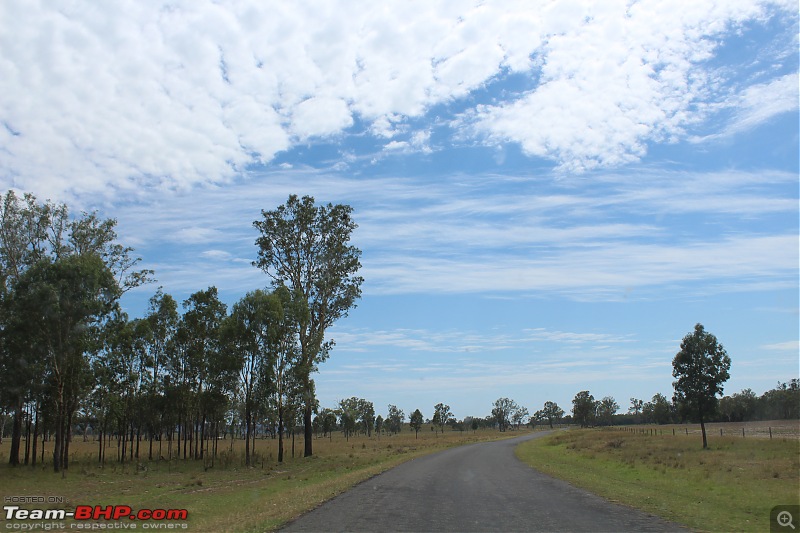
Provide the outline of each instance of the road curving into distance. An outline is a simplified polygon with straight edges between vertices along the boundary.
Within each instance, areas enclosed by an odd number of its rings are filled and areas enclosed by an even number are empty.
[[[412,460],[362,483],[288,524],[282,531],[293,532],[318,532],[341,531],[353,532],[396,531],[423,532],[506,532],[567,531],[571,532],[684,531],[682,527],[643,512],[609,502],[584,490],[539,473],[516,458],[514,448],[521,442],[548,434],[534,433],[513,439],[462,446]]]

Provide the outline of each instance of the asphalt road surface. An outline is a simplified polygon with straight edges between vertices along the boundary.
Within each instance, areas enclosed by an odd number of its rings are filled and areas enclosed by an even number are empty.
[[[535,471],[515,457],[514,448],[519,442],[544,435],[537,433],[510,440],[474,444],[451,449],[410,461],[360,484],[287,525],[282,531],[327,532],[331,531],[364,532],[406,531],[413,532],[481,532],[495,531],[506,532],[565,531],[574,532],[683,531],[681,527],[642,512],[611,503],[590,493]]]

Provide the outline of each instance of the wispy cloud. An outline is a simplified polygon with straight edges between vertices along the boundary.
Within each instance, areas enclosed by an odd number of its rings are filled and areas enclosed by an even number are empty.
[[[248,264],[256,257],[254,221],[263,210],[282,204],[299,187],[321,200],[353,204],[359,227],[353,238],[361,250],[366,293],[464,293],[521,294],[539,291],[556,291],[578,299],[622,299],[668,286],[699,284],[706,291],[735,291],[772,285],[795,286],[799,242],[791,225],[763,232],[751,222],[760,218],[791,215],[797,211],[796,176],[780,172],[679,173],[651,170],[601,176],[591,182],[549,181],[494,175],[465,183],[457,176],[443,176],[433,184],[422,178],[349,178],[332,171],[289,170],[270,174],[267,179],[256,175],[241,184],[172,197],[169,210],[131,204],[117,210],[123,242],[133,242],[142,255],[159,249],[169,255],[153,268],[165,286],[184,287],[199,280],[240,289],[267,285],[266,276]],[[695,217],[693,225],[684,225],[684,216]]]

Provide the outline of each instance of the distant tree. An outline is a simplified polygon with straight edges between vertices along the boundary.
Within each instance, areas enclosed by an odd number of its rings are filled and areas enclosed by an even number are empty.
[[[345,399],[339,401],[339,407],[338,411],[340,416],[341,426],[347,440],[349,440],[349,436],[355,432],[357,423],[359,416],[359,399],[354,397],[353,398]]]
[[[323,436],[327,435],[331,438],[331,434],[337,425],[337,420],[336,413],[333,409],[325,408],[317,416],[320,420],[320,425],[323,432]]]
[[[557,421],[563,417],[564,411],[556,403],[551,401],[547,401],[544,405],[542,410],[540,411],[541,415],[536,419],[541,418],[547,420],[551,429],[553,428],[553,423]]]
[[[611,425],[613,419],[613,415],[618,411],[620,407],[617,403],[614,398],[610,396],[606,396],[597,404],[597,416],[601,424],[606,425]]]
[[[643,405],[643,400],[638,399],[631,397],[630,399],[631,405],[628,410],[628,414],[633,414],[637,419],[642,411]]]
[[[699,323],[695,325],[694,331],[683,338],[680,351],[676,355],[673,361],[673,377],[678,378],[673,384],[675,392],[673,400],[696,414],[700,422],[704,448],[708,447],[704,421],[715,412],[717,405],[717,396],[723,394],[723,385],[729,378],[730,358],[715,336],[705,331],[703,325]]]
[[[395,434],[400,432],[403,424],[405,420],[405,415],[403,411],[399,409],[394,405],[389,404],[388,409],[388,414],[386,419],[384,423],[389,431]]]
[[[410,416],[410,425],[415,432],[415,438],[418,438],[418,433],[423,423],[423,416],[420,410],[416,409]]]
[[[434,414],[433,421],[434,425],[438,426],[443,434],[444,431],[444,427],[453,416],[450,410],[450,406],[442,403],[440,403],[435,405],[434,410]]]
[[[384,420],[382,416],[380,415],[379,414],[375,420],[375,431],[378,436],[380,436],[382,430],[384,425]]]
[[[529,413],[527,408],[520,406],[511,414],[511,419],[515,426],[518,431],[525,418],[529,417]]]
[[[673,414],[673,407],[669,400],[662,394],[656,393],[650,401],[644,404],[642,410],[645,420],[648,422],[659,424],[666,424],[671,421]]]
[[[261,234],[256,241],[258,248],[258,259],[253,263],[268,275],[276,286],[285,285],[304,300],[309,313],[307,319],[299,324],[299,340],[302,364],[301,383],[303,387],[305,440],[304,455],[309,457],[313,452],[312,414],[316,401],[311,375],[320,363],[326,360],[332,347],[332,341],[325,341],[325,332],[339,319],[346,316],[361,294],[362,277],[358,276],[360,251],[350,243],[351,235],[357,226],[351,217],[352,207],[345,205],[316,205],[312,197],[291,195],[285,204],[272,211],[262,211],[262,219],[252,223]]]
[[[730,422],[737,422],[753,420],[756,415],[758,407],[759,399],[753,391],[749,388],[730,396],[726,396],[721,399],[719,403],[719,412],[725,421]]]
[[[759,411],[762,419],[795,419],[800,418],[800,379],[795,378],[787,383],[778,383],[777,387],[764,393],[759,399]]]
[[[514,412],[518,411],[519,407],[513,400],[507,398],[498,398],[493,405],[492,414],[501,432],[505,432],[509,425]]]
[[[375,412],[373,403],[364,399],[360,399],[358,403],[359,420],[360,420],[364,426],[364,430],[370,438],[375,421]]]
[[[572,399],[573,407],[572,411],[574,421],[582,427],[588,427],[594,424],[596,416],[597,405],[593,396],[587,391],[581,391]]]

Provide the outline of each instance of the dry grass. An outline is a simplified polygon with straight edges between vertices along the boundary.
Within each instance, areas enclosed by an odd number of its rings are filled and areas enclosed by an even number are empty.
[[[699,436],[664,431],[664,435],[611,429],[572,431],[558,434],[550,438],[523,444],[518,450],[520,457],[536,468],[597,493],[606,498],[642,509],[700,530],[713,531],[768,531],[770,510],[775,505],[800,503],[800,443],[795,439],[761,439],[717,436],[709,439],[709,449],[703,450]]]
[[[463,433],[447,431],[442,435],[427,430],[420,432],[418,440],[409,430],[395,436],[351,437],[348,442],[340,435],[314,440],[314,457],[302,458],[302,437],[296,440],[296,458],[291,458],[291,439],[286,444],[287,459],[281,464],[276,463],[277,442],[270,439],[256,441],[256,467],[244,468],[242,441],[237,441],[231,452],[230,441],[220,442],[220,455],[211,469],[201,461],[175,460],[120,464],[109,460],[102,469],[97,463],[97,443],[73,442],[70,468],[65,477],[52,473],[52,462],[42,465],[13,468],[6,466],[9,444],[7,438],[0,449],[0,496],[40,495],[62,497],[66,503],[51,505],[53,509],[73,509],[77,505],[128,505],[134,509],[188,509],[190,531],[260,531],[271,530],[364,480],[407,460],[448,447],[474,442],[517,436],[516,432],[502,433],[487,431]],[[116,448],[108,448],[107,457],[116,455]]]

